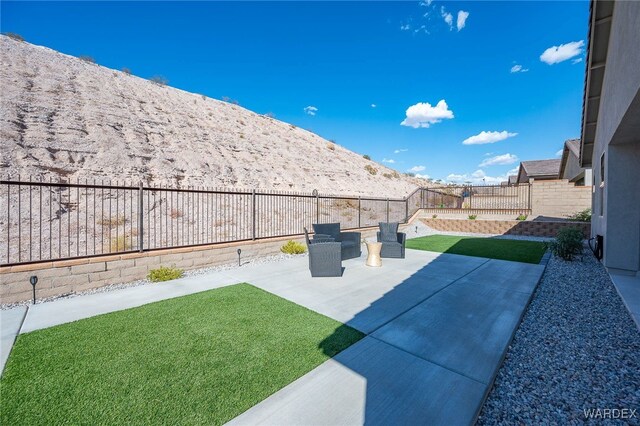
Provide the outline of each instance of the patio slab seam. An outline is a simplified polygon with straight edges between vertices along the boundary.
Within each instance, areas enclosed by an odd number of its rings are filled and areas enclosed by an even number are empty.
[[[381,328],[405,314],[418,306],[451,286],[460,280],[466,277],[470,274],[489,262],[492,259],[486,259],[485,261],[476,267],[451,282],[418,302],[408,308],[402,312],[391,318],[386,322],[380,325],[368,333],[364,333],[370,337],[375,332]]]

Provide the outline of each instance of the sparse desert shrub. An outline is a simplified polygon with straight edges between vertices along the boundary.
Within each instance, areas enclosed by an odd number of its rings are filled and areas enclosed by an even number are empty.
[[[371,157],[369,155],[365,154],[364,156],[363,154],[363,158],[367,160],[371,160]]]
[[[285,244],[281,247],[280,251],[286,254],[302,254],[306,252],[306,247],[302,244],[292,240],[290,240]]]
[[[471,220],[475,220],[477,219],[477,215],[468,215],[468,219]]]
[[[376,168],[371,165],[368,164],[364,166],[364,169],[372,175],[376,175],[378,171]]]
[[[588,208],[584,210],[576,213],[572,215],[568,216],[568,219],[573,221],[590,222],[591,220],[592,212],[591,208]]]
[[[401,177],[400,176],[398,172],[396,171],[394,171],[391,173],[392,177],[397,179]]]
[[[432,219],[437,219],[438,215],[437,214],[433,214],[432,217]]]
[[[390,179],[394,176],[390,173],[383,173],[383,176],[386,178]]]
[[[4,35],[12,39],[17,41],[24,42],[24,38],[19,34],[11,32],[6,32],[8,33],[4,33]]]
[[[159,282],[172,280],[180,278],[183,274],[183,270],[175,267],[176,266],[168,267],[162,266],[158,268],[150,270],[147,277],[151,282]]]
[[[93,57],[86,55],[82,55],[77,58],[87,63],[95,64],[96,61],[95,60]]]
[[[120,70],[124,73],[128,75],[131,75],[131,70],[129,68],[125,67],[124,67]]]
[[[149,79],[151,82],[160,86],[165,86],[169,83],[168,79],[160,75],[155,75],[157,76],[153,76]]]
[[[547,246],[555,256],[560,257],[565,260],[571,261],[575,255],[580,254],[583,248],[583,233],[577,228],[568,227],[560,230],[556,236],[555,240],[547,244]]]
[[[239,103],[238,101],[227,96],[223,96],[222,99],[222,101],[236,105],[239,105]]]
[[[269,118],[275,118],[276,116],[276,114],[272,112],[268,112],[264,114],[264,117]]]
[[[468,209],[470,208],[470,204],[468,202],[464,202],[462,205],[463,210],[464,209]]]
[[[524,221],[526,220],[528,216],[524,214],[521,214],[515,219],[519,221]]]
[[[327,149],[331,150],[332,151],[336,150],[335,149],[335,144],[333,143],[328,143],[327,145]]]
[[[290,129],[292,130],[294,130],[298,127],[292,124],[290,124]]]
[[[130,250],[132,248],[131,243],[131,236],[126,234],[110,240],[110,252],[121,252]]]
[[[240,139],[245,139],[244,133],[243,135],[242,133],[239,135]]]
[[[127,219],[122,215],[118,215],[118,216],[110,218],[106,217],[103,217],[98,220],[97,219],[97,224],[111,228],[112,228],[123,225],[127,222]]]
[[[206,101],[207,100],[207,96],[202,94],[201,97],[202,99]]]
[[[415,173],[409,172],[407,172],[403,174],[406,176],[409,177],[415,177]]]

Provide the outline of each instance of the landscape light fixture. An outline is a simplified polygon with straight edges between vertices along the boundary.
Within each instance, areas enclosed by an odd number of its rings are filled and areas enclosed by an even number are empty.
[[[239,248],[237,249],[238,259],[238,265],[240,268],[241,264],[241,251],[243,251]]]
[[[32,285],[33,291],[33,304],[36,304],[36,292],[35,287],[38,281],[37,275],[36,277],[35,275],[30,277],[30,284]]]

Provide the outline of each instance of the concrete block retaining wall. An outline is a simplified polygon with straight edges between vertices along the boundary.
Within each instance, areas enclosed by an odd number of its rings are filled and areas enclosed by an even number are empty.
[[[581,230],[585,238],[590,238],[590,223],[586,222],[554,221],[527,221],[505,220],[480,220],[458,219],[436,219],[424,218],[420,220],[431,228],[439,231],[468,233],[510,235],[522,235],[540,237],[555,237],[560,229],[567,227],[574,227]]]

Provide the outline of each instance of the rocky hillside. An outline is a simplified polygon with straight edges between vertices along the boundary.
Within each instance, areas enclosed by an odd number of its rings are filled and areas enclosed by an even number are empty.
[[[144,181],[151,184],[291,190],[309,192],[315,188],[321,192],[402,197],[410,193],[421,181],[400,175],[392,170],[296,126],[252,112],[240,106],[172,88],[38,46],[0,36],[0,77],[2,118],[0,123],[1,147],[0,173],[4,176],[33,175],[46,178],[54,177]]]

